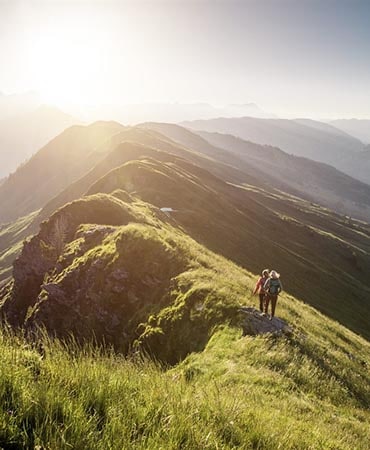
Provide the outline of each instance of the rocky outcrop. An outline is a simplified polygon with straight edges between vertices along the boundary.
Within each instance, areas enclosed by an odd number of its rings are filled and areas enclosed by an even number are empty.
[[[267,316],[263,315],[259,311],[252,307],[243,307],[239,309],[239,310],[243,317],[241,324],[244,336],[249,335],[254,336],[264,334],[271,333],[275,335],[290,335],[293,331],[290,325],[282,319],[275,317],[271,320]]]
[[[102,240],[111,230],[107,224],[112,226],[123,225],[137,218],[132,211],[124,207],[124,203],[106,194],[98,194],[70,203],[53,214],[50,219],[42,223],[40,227],[40,232],[29,241],[24,243],[22,253],[15,261],[13,265],[13,279],[11,283],[10,293],[8,288],[7,295],[2,297],[3,303],[0,314],[13,326],[23,326],[27,315],[37,302],[43,286],[47,284],[47,279],[74,259],[77,255],[76,247],[71,253],[64,253],[70,242],[74,241],[80,225],[86,223],[96,224],[84,233],[81,230],[77,238],[82,238],[84,247],[80,248],[81,252]]]
[[[158,208],[130,196],[127,203],[116,197],[106,194],[89,196],[67,205],[52,215],[48,221],[42,223],[40,232],[24,245],[23,251],[15,263],[13,280],[0,291],[0,313],[11,325],[25,328],[30,336],[41,326],[51,334],[63,339],[72,336],[79,342],[91,341],[108,344],[121,352],[126,352],[130,349],[141,350],[153,355],[159,360],[172,364],[184,359],[190,352],[202,350],[219,323],[231,323],[238,318],[236,300],[239,290],[240,274],[238,269],[196,242],[176,227]],[[224,290],[225,283],[229,283],[231,275],[236,282]]]
[[[40,291],[25,322],[26,328],[31,329],[39,325],[45,326],[48,331],[61,337],[72,334],[78,339],[86,339],[93,338],[97,341],[109,343],[122,350],[126,350],[137,336],[136,330],[139,323],[146,320],[149,312],[170,301],[171,280],[185,268],[186,262],[180,252],[170,247],[159,237],[163,234],[152,227],[136,224],[124,227],[98,226],[94,225],[86,226],[76,232],[75,240],[67,246],[66,252],[60,259],[53,273],[40,287]]]

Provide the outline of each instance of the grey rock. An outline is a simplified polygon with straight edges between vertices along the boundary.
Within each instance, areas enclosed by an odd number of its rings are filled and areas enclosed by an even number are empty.
[[[262,315],[259,311],[254,308],[250,307],[243,307],[238,309],[243,315],[243,319],[241,324],[243,332],[243,336],[250,335],[254,336],[269,333],[277,335],[287,335],[292,334],[293,330],[289,324],[283,320],[275,316],[271,321],[268,316]]]

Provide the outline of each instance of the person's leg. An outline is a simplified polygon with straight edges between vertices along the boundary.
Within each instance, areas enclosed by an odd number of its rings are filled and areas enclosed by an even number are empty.
[[[259,297],[259,306],[260,312],[264,312],[263,311],[264,300],[265,294],[261,294],[260,292]]]
[[[275,313],[275,312],[277,301],[278,296],[276,295],[272,296],[271,297],[271,317],[274,317]]]
[[[266,315],[268,311],[268,309],[270,299],[270,295],[268,294],[266,294],[264,298],[264,311]]]

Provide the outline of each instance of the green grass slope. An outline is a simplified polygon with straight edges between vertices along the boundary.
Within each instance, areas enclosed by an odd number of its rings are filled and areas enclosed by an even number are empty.
[[[149,157],[162,161],[174,161],[180,158],[185,159],[212,172],[218,176],[234,182],[244,182],[247,178],[250,183],[258,183],[257,178],[253,175],[226,164],[227,152],[223,150],[219,150],[225,157],[220,161],[207,155],[198,152],[199,145],[193,147],[185,146],[175,142],[162,134],[146,128],[132,127],[114,135],[110,140],[110,145],[100,152],[106,155],[88,172],[47,202],[40,212],[39,217],[35,220],[40,222],[48,217],[57,209],[66,203],[77,199],[86,193],[92,184],[111,170],[129,161]],[[202,143],[206,142],[195,134],[188,132]],[[211,144],[205,144],[212,148]]]
[[[159,161],[151,158],[127,162],[105,174],[88,189],[89,194],[60,208],[41,224],[39,233],[26,243],[14,264],[13,279],[0,288],[0,312],[13,326],[22,326],[25,333],[11,331],[3,324],[0,333],[0,448],[117,449],[296,449],[367,450],[370,437],[370,345],[368,341],[301,301],[309,302],[368,338],[369,309],[366,296],[370,289],[365,275],[369,264],[369,226],[283,193],[267,191],[250,185],[230,185],[199,166],[172,155]],[[281,271],[287,291],[280,296],[276,313],[292,327],[291,334],[242,337],[240,305],[257,305],[257,298],[249,299],[258,272],[267,262]],[[172,207],[175,211],[166,215],[160,207]],[[49,336],[39,330],[44,326]],[[23,230],[21,220],[16,229]],[[162,363],[153,363],[148,356]]]
[[[274,193],[249,186],[231,186],[206,171],[183,160],[179,160],[175,163],[159,163],[153,160],[128,163],[110,172],[94,184],[89,191],[90,195],[100,192],[109,193],[117,189],[123,189],[158,207],[170,207],[174,209],[173,219],[178,226],[203,245],[215,252],[221,254],[256,273],[265,265],[277,268],[283,273],[289,292],[369,338],[369,321],[368,294],[370,289],[369,280],[365,275],[370,265],[369,228],[368,224],[343,217],[309,202],[279,192]]]
[[[200,167],[174,155],[155,148],[126,142],[120,145],[72,188],[72,195],[81,195],[89,184],[93,183],[87,193],[92,194],[103,192],[109,194],[117,190],[123,190],[159,208],[170,207],[176,210],[171,216],[175,226],[179,227],[201,244],[256,273],[266,266],[275,267],[283,273],[285,284],[291,293],[356,331],[369,339],[369,310],[368,305],[369,281],[365,274],[369,267],[369,227],[364,223],[339,216],[314,204],[280,192],[258,188],[248,185],[230,185]],[[140,162],[131,162],[110,171],[96,181],[101,174],[136,155],[144,158],[148,155],[159,160],[147,159]],[[194,157],[212,164],[212,160],[202,159],[201,155],[194,153]],[[177,147],[167,142],[168,147],[175,151]],[[104,223],[105,218],[101,217],[98,223]],[[66,200],[64,194],[58,201]],[[57,205],[51,206],[51,213]],[[163,144],[159,140],[157,148]],[[187,150],[179,147],[186,154]]]
[[[179,449],[296,449],[367,450],[369,439],[370,375],[370,348],[368,343],[348,330],[284,293],[278,305],[278,314],[293,325],[294,331],[290,337],[261,336],[257,337],[241,337],[241,328],[225,324],[215,329],[203,352],[191,354],[178,365],[168,369],[161,368],[136,353],[126,359],[106,349],[88,345],[81,347],[71,340],[66,344],[43,336],[35,346],[21,337],[2,331],[0,335],[1,360],[0,365],[0,447],[8,449],[28,448],[121,449]],[[223,292],[225,296],[235,296],[235,301],[244,301],[245,280],[251,286],[251,275],[226,262],[227,268],[239,276],[228,283],[216,276],[212,279],[213,293]],[[204,283],[198,273],[193,273],[193,283]],[[184,307],[190,296],[184,291]]]
[[[33,229],[32,225],[39,211],[37,211],[10,223],[1,225],[0,226],[0,285],[8,278],[11,276],[12,270],[12,263],[19,254],[22,248],[24,240],[32,234],[37,229]]]
[[[23,231],[16,242],[12,240],[14,248],[10,249],[10,233],[0,250],[6,256],[1,263],[1,270],[0,279],[8,278],[11,269],[11,265],[21,249],[21,243],[23,239],[38,232],[40,223],[65,204],[82,197],[93,183],[112,169],[130,160],[148,157],[153,157],[158,160],[175,161],[177,157],[185,158],[230,180],[241,182],[245,180],[246,174],[234,168],[218,162],[211,158],[177,144],[166,137],[152,130],[135,127],[125,128],[116,124],[99,122],[88,127],[76,127],[68,130],[39,152],[14,178],[10,186],[8,181],[5,187],[7,198],[4,204],[6,212],[9,207],[12,211],[12,217],[18,215],[26,203],[26,211],[33,205],[44,206]],[[53,172],[54,168],[60,167],[60,161],[55,167],[50,164],[56,158],[62,159],[71,152],[76,152],[76,159],[68,158],[67,164],[63,164],[63,171],[55,178]],[[40,171],[45,174],[45,179],[38,190],[30,190],[30,185],[33,181],[34,173],[40,175]],[[61,187],[85,170],[84,175],[76,181],[69,184],[56,195],[58,182]],[[22,201],[19,208],[13,205],[22,196]],[[10,225],[5,226],[15,230],[16,226]],[[105,139],[105,131],[109,137]],[[250,181],[258,181],[252,177]],[[70,133],[70,139],[65,138]],[[198,135],[192,135],[199,139]]]
[[[1,314],[13,326],[25,326],[29,331],[42,324],[50,333],[67,337],[71,332],[78,339],[94,338],[99,342],[108,342],[122,352],[135,345],[146,349],[162,360],[175,362],[191,351],[201,349],[205,344],[214,325],[228,318],[233,321],[236,311],[236,294],[229,288],[228,296],[221,290],[215,292],[211,281],[216,277],[230,288],[234,278],[239,280],[243,274],[221,257],[214,255],[168,222],[164,214],[146,203],[135,201],[126,194],[128,202],[122,202],[123,190],[111,196],[102,194],[91,196],[67,205],[42,224],[40,232],[25,244],[22,253],[14,264],[13,279],[0,292]]]

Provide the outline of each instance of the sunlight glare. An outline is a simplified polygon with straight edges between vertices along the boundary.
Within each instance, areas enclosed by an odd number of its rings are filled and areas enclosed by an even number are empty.
[[[118,60],[117,55],[112,54],[112,43],[116,40],[110,29],[104,29],[98,20],[94,20],[90,17],[88,22],[81,17],[75,16],[72,23],[70,18],[58,18],[58,22],[51,23],[39,29],[35,30],[32,41],[29,45],[28,58],[29,75],[45,102],[52,103],[62,106],[69,104],[94,104],[106,98],[107,80],[115,76],[115,68],[112,64],[112,59]],[[121,34],[120,42],[120,60],[116,63],[121,65],[123,60],[135,65],[136,48],[132,44],[127,45],[129,38],[123,39]],[[122,71],[120,83],[126,84],[127,80],[122,79]]]

